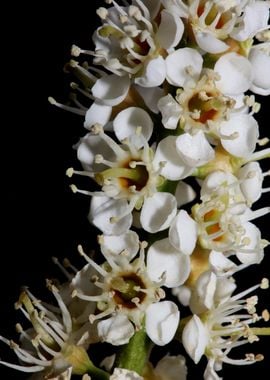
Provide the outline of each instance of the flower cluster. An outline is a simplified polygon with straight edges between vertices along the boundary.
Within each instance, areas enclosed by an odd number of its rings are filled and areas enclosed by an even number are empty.
[[[79,269],[66,260],[61,264],[57,258],[52,259],[66,277],[66,282],[46,281],[57,305],[41,301],[26,288],[22,292],[16,305],[31,326],[24,330],[21,324],[17,325],[20,343],[0,337],[18,356],[19,365],[1,359],[0,364],[35,375],[31,379],[70,379],[78,374],[82,379],[113,380],[151,379],[162,380],[186,380],[188,370],[183,355],[169,355],[168,344],[174,339],[196,364],[205,356],[207,361],[203,376],[205,380],[219,380],[223,364],[251,364],[263,359],[263,354],[251,354],[248,347],[244,358],[236,359],[231,354],[234,348],[255,342],[263,335],[270,335],[270,328],[264,324],[270,320],[268,309],[257,312],[258,296],[253,292],[269,287],[267,278],[245,290],[238,290],[238,278],[247,268],[261,263],[268,243],[256,225],[256,219],[270,213],[270,206],[261,207],[254,205],[269,189],[263,183],[270,170],[263,172],[259,162],[270,157],[269,138],[260,135],[256,114],[261,108],[254,95],[270,95],[270,38],[268,21],[270,2],[258,0],[131,0],[106,0],[107,5],[96,10],[101,23],[93,34],[93,48],[89,50],[73,45],[71,51],[73,57],[65,69],[75,78],[72,84],[74,106],[64,105],[49,97],[51,104],[83,116],[86,133],[76,144],[78,168],[68,168],[66,174],[72,180],[71,191],[90,196],[89,222],[97,229],[98,250],[89,254],[79,245],[77,250],[85,264]],[[163,347],[164,356],[158,363],[152,362],[151,351],[155,345]],[[95,350],[101,351],[104,343],[110,346],[111,356],[103,355],[102,363],[96,363]],[[87,177],[92,188],[80,189],[76,186],[78,176]],[[74,60],[81,56],[92,58],[87,63]]]

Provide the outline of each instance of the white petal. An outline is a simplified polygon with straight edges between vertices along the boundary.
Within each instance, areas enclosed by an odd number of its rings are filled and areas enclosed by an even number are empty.
[[[172,288],[172,293],[179,301],[183,306],[188,306],[190,301],[191,295],[191,288],[187,286],[183,285],[180,285],[182,286]]]
[[[228,172],[221,171],[220,169],[209,174],[205,179],[202,184],[201,189],[201,196],[208,195],[206,194],[210,195],[212,192],[217,190],[220,186],[225,185],[229,185],[233,183],[237,182],[237,178],[235,176]]]
[[[160,44],[162,48],[167,50],[176,46],[180,41],[182,37],[184,30],[184,25],[181,19],[172,13],[165,10],[161,11],[161,19],[159,27],[157,32],[156,37]]]
[[[199,277],[196,282],[195,288],[192,293],[189,306],[193,314],[200,314],[207,311],[211,309],[214,303],[214,297],[216,289],[217,277],[213,272],[209,271],[202,273]]]
[[[72,367],[70,367],[67,369],[63,372],[62,372],[56,376],[54,377],[55,376],[51,377],[50,375],[50,380],[70,380],[72,376]],[[40,379],[45,379],[44,374],[44,372],[43,375],[41,375]],[[34,377],[33,380],[35,379],[36,380],[40,378],[36,377]],[[32,380],[32,377],[31,378]]]
[[[238,54],[233,52],[222,55],[216,63],[214,69],[220,76],[220,80],[216,81],[216,85],[219,90],[225,94],[232,95],[236,95],[244,92],[248,90],[252,82],[253,76],[253,72],[251,64],[248,59]]]
[[[144,378],[138,375],[136,372],[132,371],[122,368],[114,368],[113,374],[111,375],[109,379],[112,380],[143,380]]]
[[[86,129],[90,129],[93,125],[98,124],[102,125],[103,126],[107,123],[109,122],[112,111],[112,107],[104,104],[101,104],[96,101],[91,106],[86,113],[85,117],[84,126]]]
[[[134,328],[132,324],[129,320],[126,315],[121,314],[117,314],[110,318],[100,321],[97,326],[99,335],[101,340],[116,346],[121,345],[128,343],[130,338],[134,335]]]
[[[77,157],[81,163],[84,169],[90,172],[97,171],[101,171],[107,168],[107,166],[103,164],[99,164],[95,163],[95,158],[97,154],[102,154],[105,158],[109,160],[114,158],[115,156],[113,152],[105,141],[100,138],[100,136],[89,133],[81,139],[78,145],[77,152]]]
[[[177,151],[180,156],[186,165],[190,166],[195,167],[201,166],[214,159],[215,157],[215,152],[209,143],[202,131],[198,131],[195,135],[190,135],[189,133],[185,133],[179,136],[176,141],[176,145]]]
[[[178,214],[174,219],[170,227],[169,232],[169,239],[171,244],[177,249],[187,255],[191,255],[195,247],[197,241],[198,229],[197,224],[188,214],[185,210],[180,210]]]
[[[253,1],[246,5],[244,9],[244,12],[242,17],[242,21],[238,27],[234,28],[233,32],[229,34],[235,39],[239,41],[244,41],[255,36],[255,34],[261,30],[266,29],[267,27],[269,15],[269,4],[265,1]]]
[[[219,303],[223,302],[231,297],[233,292],[236,290],[237,286],[233,277],[228,277],[230,278],[224,277],[219,277],[216,285],[215,300],[215,304],[219,304]]]
[[[163,126],[167,129],[176,129],[181,115],[181,111],[182,109],[177,101],[173,98],[171,94],[169,94],[159,99],[157,106],[162,115],[162,122]]]
[[[236,268],[236,264],[235,264],[221,252],[216,251],[212,250],[210,253],[209,260],[210,265],[212,270],[217,274],[226,273]]]
[[[166,66],[163,57],[159,56],[158,57],[150,60],[144,69],[143,75],[139,77],[136,77],[134,81],[134,83],[143,87],[156,87],[160,85],[164,82],[166,75]]]
[[[125,234],[114,236],[103,235],[101,239],[100,246],[101,252],[106,256],[111,256],[112,254],[117,263],[117,256],[120,256],[121,260],[121,253],[125,252],[125,256],[128,260],[132,260],[136,255],[139,249],[139,238],[136,232],[129,230]]]
[[[188,80],[192,79],[197,80],[201,71],[203,62],[203,58],[195,49],[187,48],[183,48],[177,50],[172,53],[166,58],[166,62],[167,78],[168,82],[173,85],[183,87]],[[192,78],[187,71],[192,71],[193,73]]]
[[[171,12],[179,17],[182,17],[187,18],[189,14],[189,10],[188,5],[184,4],[186,3],[182,1],[177,1],[177,3],[176,4],[175,0],[162,0],[162,5],[167,9],[171,11]]]
[[[154,343],[160,346],[168,344],[173,338],[177,329],[180,317],[180,313],[177,306],[174,302],[170,301],[163,301],[149,305],[146,311],[145,316],[145,326],[147,334]]]
[[[187,279],[190,273],[190,257],[180,252],[173,247],[170,243],[168,238],[167,238],[154,242],[150,247],[148,251],[147,260],[147,270],[148,274],[152,281],[159,282],[164,275],[164,285],[170,288],[178,286],[183,284]]]
[[[150,13],[151,19],[153,20],[157,15],[160,9],[161,3],[160,5],[160,0],[144,0],[143,2],[146,6]]]
[[[153,123],[151,118],[147,112],[141,108],[137,107],[129,107],[118,113],[113,122],[113,126],[115,134],[119,141],[122,141],[127,138],[133,136],[136,132],[136,131],[140,126],[142,135],[148,141],[151,136],[153,129]]]
[[[104,76],[96,81],[95,85],[92,88],[92,93],[94,97],[101,101],[106,105],[110,106],[114,106],[122,102],[126,97],[129,91],[130,81],[128,76],[123,76],[121,77],[114,74]]]
[[[138,92],[143,99],[146,105],[152,112],[157,114],[159,111],[157,104],[160,98],[164,95],[164,91],[162,88],[158,87],[149,87],[149,88],[136,85],[135,86],[135,87]]]
[[[187,372],[187,368],[185,362],[185,358],[181,355],[173,356],[169,356],[167,355],[161,359],[157,364],[154,370],[154,374],[158,376],[161,380],[186,380]]]
[[[258,162],[250,162],[238,170],[237,175],[240,181],[240,187],[243,194],[247,200],[250,205],[259,199],[262,193],[262,189],[263,177],[262,171]]]
[[[234,156],[243,158],[249,156],[255,149],[256,145],[259,135],[259,130],[257,121],[250,115],[241,114],[234,117],[227,121],[222,122],[220,126],[220,132],[222,136],[229,136],[229,139],[221,138],[221,143],[224,149]],[[230,139],[230,136],[234,137],[233,134],[235,134],[235,138]]]
[[[261,233],[259,229],[253,224],[249,222],[246,222],[243,226],[244,230],[245,228],[245,233],[243,239],[247,240],[245,246],[244,244],[243,250],[248,250],[245,252],[241,252],[241,250],[237,251],[236,254],[237,258],[241,261],[239,262],[250,265],[255,264],[259,264],[262,260],[264,256],[263,249],[260,247],[261,243]]]
[[[126,212],[128,205],[127,201],[122,199],[117,200],[109,198],[105,196],[93,196],[91,202],[90,212],[88,217],[90,222],[100,229],[104,234],[111,235],[120,235],[124,233],[131,227],[132,221],[132,215],[130,212],[127,216],[122,217]],[[111,218],[119,218],[117,221],[113,220],[112,222]]]
[[[196,198],[196,193],[192,187],[188,184],[182,181],[179,181],[177,185],[175,193],[175,197],[177,201],[177,207],[180,208],[181,206],[191,202]]]
[[[229,47],[226,43],[220,40],[210,33],[203,32],[199,31],[195,31],[194,35],[197,43],[200,48],[206,52],[213,54],[218,54],[226,51]]]
[[[253,80],[252,84],[250,88],[254,93],[262,95],[270,95],[270,41],[265,43],[259,44],[251,48],[249,56],[249,60],[252,66],[253,72]]]
[[[172,194],[164,192],[157,192],[151,197],[147,198],[144,202],[141,212],[140,220],[142,226],[144,230],[151,233],[155,233],[166,229],[170,226],[171,222],[175,216],[177,211],[177,203],[175,198]]]
[[[162,162],[166,163],[165,166],[161,169],[161,173],[165,178],[173,181],[185,178],[192,173],[194,169],[186,165],[181,159],[177,151],[176,146],[176,142],[177,136],[168,136],[161,140],[157,147],[154,159],[154,163],[158,166],[159,163]]]
[[[186,351],[196,364],[199,362],[205,351],[206,347],[208,343],[208,333],[204,325],[200,319],[197,315],[193,315],[193,316],[184,328],[182,336],[182,340],[184,347]]]

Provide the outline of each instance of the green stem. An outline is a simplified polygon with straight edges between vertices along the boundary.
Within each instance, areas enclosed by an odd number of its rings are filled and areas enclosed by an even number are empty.
[[[87,372],[93,380],[109,380],[110,374],[103,370],[97,367],[92,363],[89,366]]]
[[[152,344],[146,333],[144,327],[142,329],[135,333],[127,345],[123,346],[123,347],[118,354],[116,358],[116,362],[115,366],[119,368],[123,368],[134,371],[141,375],[146,363],[148,359]]]

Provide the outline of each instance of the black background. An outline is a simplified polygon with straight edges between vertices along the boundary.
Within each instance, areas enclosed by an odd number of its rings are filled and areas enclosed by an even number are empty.
[[[69,89],[69,79],[63,73],[63,65],[69,58],[70,47],[74,42],[83,47],[90,47],[92,32],[97,22],[95,9],[102,1],[86,1],[78,0],[70,5],[62,0],[57,2],[57,7],[53,1],[42,1],[35,5],[10,6],[2,15],[9,22],[2,33],[2,60],[1,65],[2,91],[2,140],[1,147],[2,167],[1,186],[3,193],[1,197],[1,237],[0,318],[0,335],[16,338],[14,326],[19,318],[13,307],[22,285],[27,285],[37,294],[44,294],[45,279],[58,275],[49,257],[54,256],[76,258],[76,246],[80,243],[90,247],[95,242],[96,238],[86,219],[89,205],[89,198],[71,193],[68,186],[70,181],[65,175],[65,169],[72,165],[78,167],[72,145],[85,134],[80,117],[59,110],[49,105],[47,99],[50,94],[58,100],[65,102]],[[251,352],[264,352],[266,361],[253,366],[236,367],[226,366],[223,375],[225,379],[235,379],[241,376],[260,376],[260,379],[268,379],[270,367],[270,340],[266,338],[259,343],[245,348]],[[270,253],[268,248],[263,264],[259,267],[253,266],[239,276],[242,287],[254,285],[263,276],[269,275]],[[263,109],[257,117],[261,130],[270,136],[269,125],[269,99],[263,99]],[[0,366],[0,379],[22,379],[28,377]],[[255,222],[263,230],[263,237],[270,239],[269,226],[269,216]],[[0,348],[0,359],[8,358],[7,348],[1,343]],[[269,195],[265,194],[262,201],[255,203],[256,208],[269,202]],[[191,369],[189,379],[201,379],[202,375]],[[263,308],[269,307],[269,300],[262,294]]]

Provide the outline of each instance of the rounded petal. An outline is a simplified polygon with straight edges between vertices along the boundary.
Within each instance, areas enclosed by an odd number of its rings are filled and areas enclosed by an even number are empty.
[[[130,339],[134,333],[134,328],[132,324],[129,320],[126,315],[121,314],[117,314],[110,318],[100,321],[97,326],[98,331],[98,335],[99,335],[102,341],[109,343],[116,346],[121,345],[128,343]]]
[[[176,129],[181,115],[181,108],[178,102],[173,98],[171,94],[169,94],[159,99],[157,106],[162,115],[162,122],[163,126],[167,129]]]
[[[206,311],[211,309],[214,303],[214,298],[216,287],[217,281],[217,277],[212,271],[208,271],[202,273],[199,277],[196,282],[195,288],[191,295],[189,306],[193,314],[200,314]]]
[[[231,154],[237,157],[242,157],[240,158],[248,157],[255,149],[256,145],[259,135],[259,130],[257,121],[250,115],[241,114],[234,117],[227,121],[222,122],[220,126],[221,142],[224,149]]]
[[[204,325],[201,320],[197,315],[193,315],[193,316],[186,325],[183,330],[182,338],[182,342],[186,351],[196,364],[199,362],[204,353],[208,343],[209,338],[208,333]]]
[[[190,257],[180,252],[173,247],[170,243],[168,238],[167,238],[154,242],[150,247],[148,251],[147,258],[147,270],[148,274],[152,281],[159,282],[163,279],[165,287],[172,288],[181,285],[186,281],[190,273]]]
[[[258,264],[263,260],[264,254],[263,249],[261,246],[261,233],[259,229],[253,224],[247,221],[243,226],[245,233],[243,239],[242,237],[243,251],[240,249],[235,253],[240,262],[247,265]]]
[[[196,198],[196,193],[192,187],[188,184],[182,181],[179,181],[177,185],[175,193],[175,197],[177,201],[177,207],[180,208],[181,206],[191,202]]]
[[[253,80],[252,84],[250,88],[254,93],[266,96],[266,95],[270,95],[270,41],[265,43],[259,44],[251,48],[249,56],[249,60],[252,66],[253,74]]]
[[[84,126],[86,129],[90,129],[93,125],[98,124],[102,125],[103,126],[107,123],[109,122],[112,111],[112,107],[107,105],[98,103],[99,102],[94,102],[91,106],[87,111],[85,117]]]
[[[209,174],[205,179],[202,184],[201,189],[201,196],[208,195],[209,195],[214,191],[215,191],[223,184],[229,185],[235,182],[237,182],[237,178],[235,176],[228,172],[221,171],[220,169]]]
[[[254,1],[247,4],[244,8],[244,12],[241,18],[242,18],[241,22],[239,26],[234,28],[230,35],[235,39],[239,41],[244,41],[255,36],[255,34],[261,30],[266,29],[267,27],[269,16],[269,3],[266,1]]]
[[[220,76],[220,80],[216,80],[216,85],[219,90],[225,94],[230,95],[236,95],[244,92],[248,90],[252,82],[253,76],[253,72],[251,64],[248,59],[238,54],[233,52],[222,55],[216,63],[214,69]]]
[[[106,142],[100,138],[100,136],[89,133],[82,138],[78,144],[77,151],[77,157],[81,163],[84,169],[91,172],[96,171],[101,171],[108,167],[103,164],[99,164],[95,162],[96,155],[101,153],[107,159],[113,159],[115,155],[111,149]]]
[[[185,210],[180,210],[178,214],[174,219],[170,227],[169,232],[169,240],[172,245],[177,249],[187,255],[191,255],[195,247],[197,241],[198,229],[197,224],[188,214]]]
[[[250,162],[238,170],[237,175],[240,181],[240,187],[243,194],[247,200],[250,205],[259,199],[262,193],[262,189],[263,177],[262,171],[258,162]]]
[[[178,153],[182,159],[185,164],[189,166],[196,167],[201,166],[214,159],[215,157],[215,152],[209,143],[202,131],[198,131],[195,135],[190,135],[189,133],[185,133],[177,137],[176,144],[176,148]]]
[[[173,338],[177,329],[180,317],[180,313],[177,306],[174,302],[170,301],[163,301],[149,305],[145,313],[145,326],[147,334],[154,343],[160,346],[163,346],[169,343]]]
[[[155,375],[156,375],[162,379],[171,380],[186,380],[187,374],[187,370],[185,358],[181,355],[173,356],[169,356],[167,355],[161,359],[157,364],[154,371]]]
[[[167,79],[170,84],[177,86],[183,87],[187,81],[189,81],[191,78],[197,80],[201,72],[203,61],[202,57],[195,49],[189,48],[183,48],[177,50],[170,54],[166,59],[166,63]],[[189,74],[192,73],[192,76]]]
[[[180,41],[182,37],[184,30],[184,25],[181,19],[172,13],[164,9],[161,13],[161,19],[159,27],[157,32],[156,37],[160,44],[162,48],[167,50],[176,46]]]
[[[226,43],[217,38],[213,35],[210,33],[203,32],[199,31],[195,31],[194,35],[197,43],[200,48],[206,52],[213,54],[217,54],[225,52],[229,47]]]
[[[105,234],[110,235],[120,235],[126,232],[131,227],[132,221],[132,214],[130,213],[126,215],[126,213],[128,206],[128,202],[122,198],[117,200],[109,198],[105,196],[93,196],[91,202],[90,212],[88,217],[90,222],[98,228]]]
[[[172,194],[164,192],[158,192],[153,195],[145,200],[141,210],[140,222],[144,230],[148,232],[153,233],[167,229],[170,225],[177,212],[177,203],[175,198]]]
[[[126,97],[129,91],[130,81],[128,76],[123,76],[121,77],[114,74],[110,74],[112,75],[107,75],[100,78],[96,82],[92,88],[92,93],[94,97],[101,101],[106,105],[110,106],[114,106],[122,102]]]
[[[126,258],[131,261],[135,257],[139,249],[139,238],[136,232],[130,230],[125,233],[117,236],[113,236],[103,235],[100,240],[100,247],[101,251],[105,257],[109,255],[113,256],[117,263],[117,257],[121,258],[121,254],[124,253]]]
[[[173,181],[185,178],[192,173],[194,169],[186,165],[181,159],[177,151],[176,146],[176,142],[177,136],[168,136],[161,140],[157,147],[154,159],[154,163],[158,166],[162,161],[165,165],[161,168],[161,173],[165,178]]]
[[[136,132],[138,128],[142,128],[141,129],[142,136],[148,141],[151,136],[153,129],[153,123],[151,118],[147,112],[141,108],[137,107],[129,107],[118,113],[113,122],[113,126],[115,134],[119,141],[122,141],[127,138],[133,136]]]
[[[158,87],[149,87],[149,88],[136,85],[135,86],[135,87],[138,92],[143,99],[146,105],[152,112],[158,114],[159,110],[157,106],[159,99],[164,95],[164,91],[162,88]]]
[[[210,253],[209,258],[209,263],[211,268],[213,272],[218,274],[227,273],[235,269],[236,268],[236,264],[234,263],[221,252],[216,251],[212,250]]]
[[[159,56],[158,57],[150,60],[144,69],[143,75],[139,77],[136,77],[134,81],[137,85],[139,85],[143,87],[156,87],[160,85],[164,82],[166,75],[166,66],[163,57]]]

